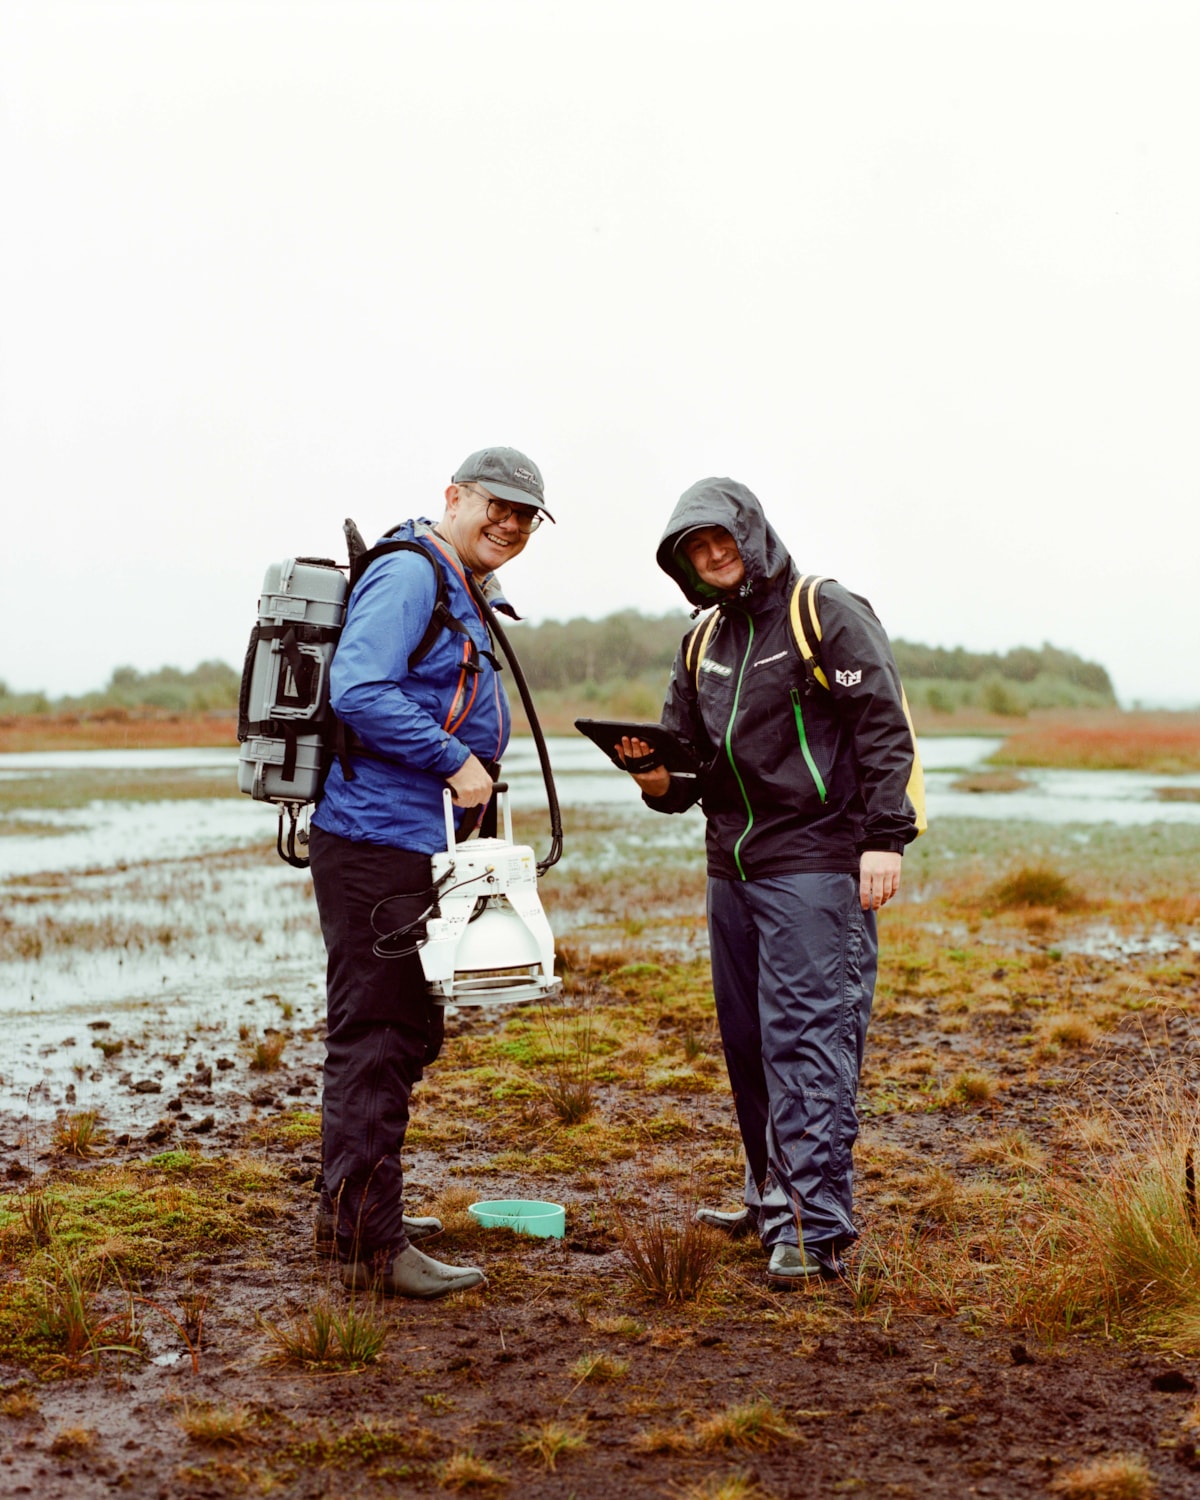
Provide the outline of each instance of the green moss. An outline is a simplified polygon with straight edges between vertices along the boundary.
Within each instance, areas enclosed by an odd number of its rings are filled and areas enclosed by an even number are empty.
[[[321,1139],[321,1114],[319,1110],[296,1109],[289,1110],[256,1123],[247,1134],[248,1139],[257,1143],[296,1146]]]

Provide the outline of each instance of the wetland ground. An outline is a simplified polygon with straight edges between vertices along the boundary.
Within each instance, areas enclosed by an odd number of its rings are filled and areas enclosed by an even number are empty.
[[[0,1493],[57,1496],[400,1496],[463,1492],[557,1497],[666,1496],[1190,1496],[1200,1491],[1200,1238],[1186,1170],[1198,1123],[1200,916],[1194,891],[1200,828],[1167,823],[1131,828],[942,819],[907,857],[904,895],[881,919],[881,975],[860,1100],[863,1127],[856,1158],[862,1239],[849,1281],[781,1295],[766,1288],[760,1250],[683,1237],[696,1203],[738,1201],[740,1151],[711,1008],[696,828],[600,808],[567,815],[568,858],[543,884],[565,976],[561,1006],[453,1017],[443,1055],[417,1090],[406,1161],[412,1207],[440,1213],[448,1227],[433,1252],[486,1267],[489,1288],[431,1305],[348,1300],[313,1253],[311,1225],[320,1155],[321,949],[309,887],[263,844],[191,858],[22,874],[5,882],[0,944],[6,1048],[0,1067]],[[472,1226],[466,1203],[511,1194],[565,1202],[567,1237],[538,1242]],[[683,1258],[703,1284],[687,1301],[641,1286],[631,1273],[631,1248]],[[527,837],[545,842],[537,818],[521,815]]]

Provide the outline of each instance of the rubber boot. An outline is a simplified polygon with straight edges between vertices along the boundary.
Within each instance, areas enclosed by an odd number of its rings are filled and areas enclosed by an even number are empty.
[[[436,1260],[411,1245],[381,1265],[372,1259],[342,1263],[340,1269],[343,1286],[355,1290],[374,1290],[386,1295],[425,1299],[432,1299],[487,1284],[483,1271],[473,1267],[454,1267]]]

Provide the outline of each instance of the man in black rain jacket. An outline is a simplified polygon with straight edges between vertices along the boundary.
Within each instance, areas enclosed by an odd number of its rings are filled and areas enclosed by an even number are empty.
[[[813,599],[817,619],[806,621],[828,689],[803,660],[789,612],[800,573],[748,488],[725,477],[694,484],[679,500],[658,548],[656,559],[693,605],[716,605],[715,617],[700,621],[679,649],[662,717],[664,724],[691,745],[704,770],[695,778],[669,774],[638,738],[622,740],[622,754],[651,808],[680,813],[699,799],[706,818],[709,933],[717,1014],[746,1157],[745,1208],[733,1214],[701,1208],[698,1218],[734,1234],[756,1229],[769,1254],[768,1279],[781,1288],[815,1274],[839,1274],[841,1252],[858,1237],[852,1218],[852,1148],[858,1129],[855,1100],[876,974],[876,913],[899,889],[902,851],[919,831],[909,781],[920,773],[911,726],[888,638],[866,600],[828,579]]]

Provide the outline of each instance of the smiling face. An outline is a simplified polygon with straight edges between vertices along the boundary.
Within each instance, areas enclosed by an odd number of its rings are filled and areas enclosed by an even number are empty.
[[[479,580],[521,552],[529,539],[520,529],[519,514],[523,510],[536,511],[535,506],[512,508],[503,522],[490,519],[488,511],[489,495],[480,484],[450,484],[445,493],[446,508],[439,530],[454,547],[463,563]]]
[[[682,550],[701,582],[724,592],[731,592],[741,584],[745,577],[745,567],[733,537],[723,526],[715,525],[698,528],[690,533],[682,540]]]

